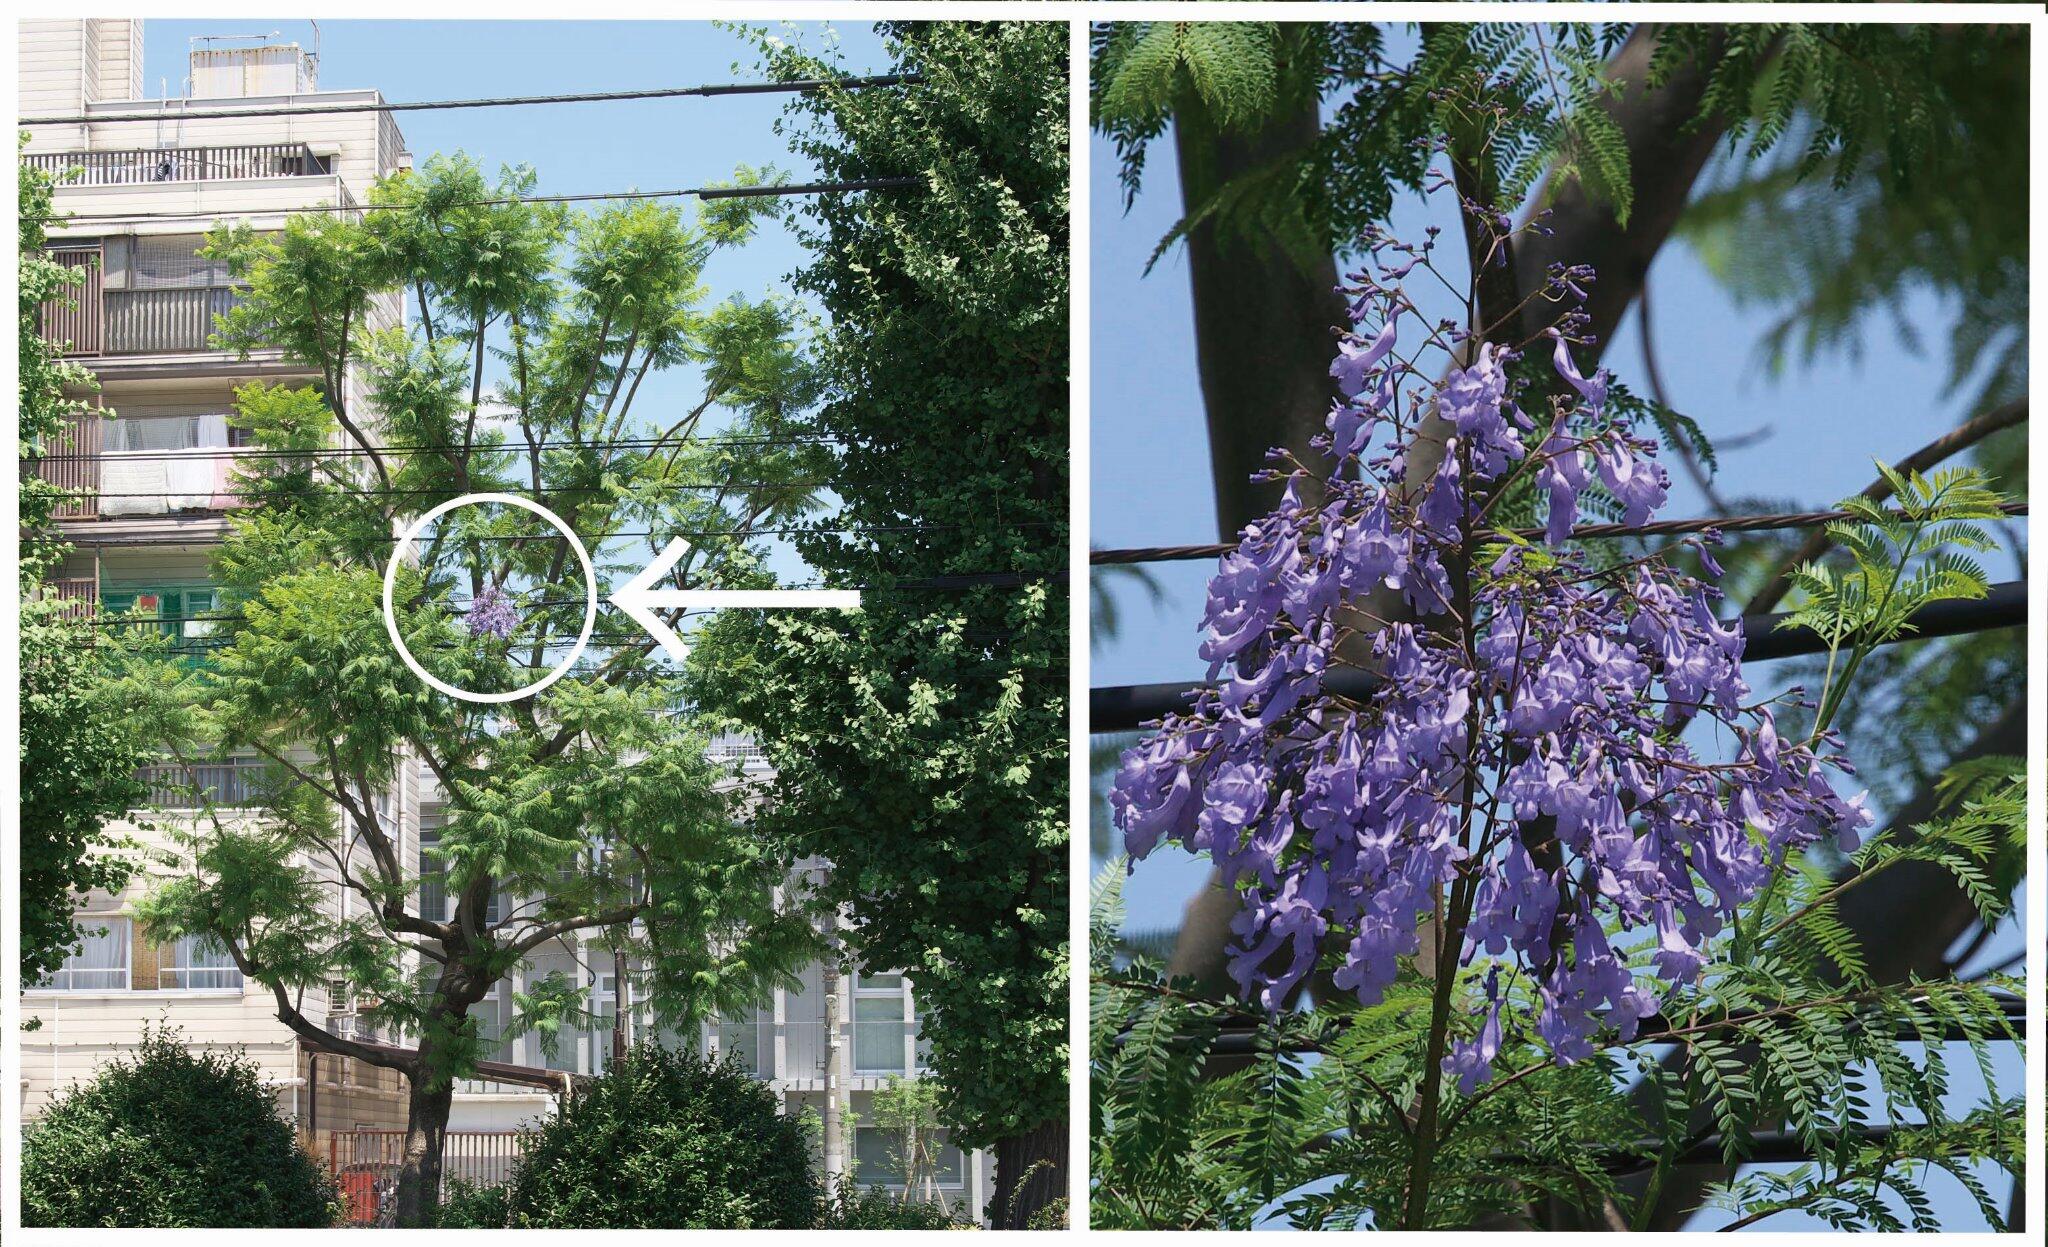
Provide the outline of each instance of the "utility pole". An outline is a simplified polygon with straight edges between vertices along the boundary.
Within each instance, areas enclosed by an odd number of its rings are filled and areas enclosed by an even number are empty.
[[[620,946],[613,946],[614,971],[614,1011],[611,1044],[611,1065],[615,1070],[624,1060],[629,1042],[627,1031],[630,1016],[629,991],[625,959]]]
[[[836,907],[826,919],[825,945],[826,950],[821,969],[822,990],[824,1002],[825,1103],[822,1118],[824,1168],[828,1185],[835,1184],[847,1168],[841,1102],[841,1063],[842,1047],[839,1030],[840,961],[841,943],[838,932],[839,919]]]

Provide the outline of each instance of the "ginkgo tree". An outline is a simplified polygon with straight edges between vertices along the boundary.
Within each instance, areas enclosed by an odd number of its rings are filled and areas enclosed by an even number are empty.
[[[804,321],[786,301],[708,300],[705,275],[716,254],[747,239],[763,197],[711,201],[695,213],[648,200],[581,213],[527,201],[534,175],[513,169],[494,181],[458,156],[380,181],[362,215],[303,214],[274,236],[226,229],[208,245],[248,289],[217,331],[224,348],[277,347],[322,378],[312,386],[253,384],[238,391],[233,423],[250,434],[236,483],[243,502],[212,562],[221,604],[197,655],[134,638],[127,679],[130,704],[174,758],[192,763],[241,751],[267,761],[255,811],[205,806],[179,838],[176,864],[137,908],[151,939],[198,935],[217,940],[306,1046],[399,1072],[410,1097],[396,1212],[401,1225],[432,1224],[453,1087],[485,1053],[476,1010],[531,953],[585,938],[616,951],[666,1027],[756,1003],[813,953],[813,925],[783,891],[787,860],[748,834],[653,638],[607,609],[583,653],[570,658],[589,600],[580,557],[567,537],[521,509],[463,504],[432,524],[392,573],[393,620],[408,652],[449,686],[487,695],[521,688],[565,662],[567,674],[539,694],[496,704],[435,693],[408,670],[387,632],[380,599],[396,531],[437,504],[474,492],[531,496],[561,518],[605,577],[641,566],[676,533],[693,544],[669,582],[680,588],[766,586],[753,538],[812,507],[817,494],[814,446],[785,423],[814,393]],[[510,1033],[537,1031],[550,1046],[565,1028],[593,1023],[585,975],[528,982]],[[446,800],[437,846],[416,861],[396,793],[424,766]],[[329,1032],[307,1001],[342,983],[386,1045]],[[653,406],[639,396],[650,375],[690,365],[703,388],[688,408]],[[421,872],[440,873],[446,908],[422,909]],[[408,325],[378,315],[393,291],[412,301]]]

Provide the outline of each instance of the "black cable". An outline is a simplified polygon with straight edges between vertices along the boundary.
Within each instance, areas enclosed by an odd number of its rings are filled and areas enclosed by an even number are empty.
[[[1983,599],[1938,601],[1922,608],[1907,619],[1910,630],[1890,638],[1887,644],[2021,626],[2026,623],[2026,583],[2015,581],[1992,585]],[[1090,690],[1089,731],[1095,733],[1135,730],[1166,715],[1187,710],[1192,693],[1213,685],[1201,682],[1098,687]],[[1829,647],[1818,634],[1807,628],[1779,628],[1789,614],[1743,615],[1744,661],[1759,661],[1824,652]],[[1322,682],[1323,691],[1360,699],[1371,697],[1378,681],[1368,672],[1353,668],[1328,671]]]
[[[573,439],[540,439],[530,446],[522,442],[423,445],[360,444],[299,450],[249,446],[130,451],[70,452],[22,456],[26,463],[97,461],[108,455],[119,455],[126,459],[158,458],[215,459],[307,458],[312,459],[363,457],[372,454],[528,453],[533,450],[588,449],[604,451],[708,445],[783,445],[791,443],[830,444],[843,440],[832,434],[787,433],[774,435],[694,435],[681,440],[663,437],[627,438],[605,441],[580,441]],[[103,418],[111,420],[162,418],[145,416],[123,417],[117,415]]]
[[[982,528],[980,524],[914,524],[902,525],[838,526],[833,525],[714,530],[625,530],[586,538],[600,543],[622,538],[762,536],[828,533],[859,536],[873,533],[958,531]],[[20,542],[108,548],[125,546],[175,544],[177,539],[154,533],[124,541],[90,540],[91,534],[67,535],[26,535]],[[559,541],[559,535],[549,532],[529,534],[478,534],[462,537],[461,541]],[[1008,522],[1009,528],[1039,528],[1065,526],[1065,520]],[[398,544],[396,535],[371,539],[382,544]],[[218,544],[210,535],[194,535],[206,544]]]
[[[279,208],[273,211],[217,212],[188,212],[74,213],[50,218],[49,228],[62,230],[79,223],[122,223],[141,220],[175,220],[212,221],[231,216],[295,215],[319,212],[412,211],[457,207],[695,197],[703,200],[778,197],[905,188],[924,185],[923,177],[887,177],[826,183],[690,188],[650,191],[591,193],[505,197],[429,205],[407,204],[324,204]]]
[[[26,117],[16,123],[21,126],[75,125],[117,122],[156,122],[201,119],[233,119],[278,116],[290,117],[399,112],[696,97],[706,98],[773,93],[811,93],[830,89],[853,90],[898,85],[918,85],[924,81],[922,74],[859,75],[834,79],[798,79],[775,83],[737,83],[605,92],[470,98],[430,101],[386,102],[244,109],[224,108],[170,111]]]
[[[1568,537],[1575,540],[1702,533],[1711,530],[1732,533],[1821,527],[1830,523],[1858,518],[1848,511],[1762,514],[1751,516],[1685,518],[1650,521],[1642,524],[1594,523],[1573,526]],[[1239,542],[1091,550],[1089,564],[1098,566],[1153,562],[1193,560],[1216,557],[1238,548]],[[1999,508],[2008,516],[2026,516],[2030,510],[2026,502],[2007,502]],[[1543,527],[1512,530],[1514,535],[1533,540],[1546,536]],[[1478,533],[1477,540],[1504,534]]]

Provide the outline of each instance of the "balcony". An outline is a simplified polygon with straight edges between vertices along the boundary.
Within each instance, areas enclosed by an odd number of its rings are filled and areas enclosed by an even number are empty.
[[[47,172],[67,186],[126,185],[242,179],[331,176],[332,157],[317,156],[303,143],[66,152],[25,155],[20,158],[28,167]],[[67,181],[66,173],[77,172]]]
[[[171,762],[148,764],[138,769],[137,778],[148,786],[147,807],[154,809],[176,810],[205,808],[209,804],[218,807],[258,805],[263,799],[266,761],[253,757],[236,757],[224,763],[189,765]]]
[[[133,432],[137,427],[161,423],[164,418],[139,415],[120,421],[130,430],[127,444],[99,413],[86,412],[67,417],[63,429],[45,443],[42,454],[24,461],[23,470],[65,491],[69,497],[55,509],[54,516],[65,521],[173,515],[192,511],[221,512],[241,503],[235,491],[235,472],[240,460],[230,452],[247,441],[243,431],[226,428],[226,414],[181,418],[192,422],[178,439],[155,440]],[[208,292],[154,291],[145,294]],[[125,449],[125,445],[140,442],[139,449]]]
[[[76,306],[47,305],[43,310],[42,333],[47,340],[63,344],[63,356],[74,358],[194,353],[207,351],[216,319],[244,300],[244,292],[232,287],[102,290],[97,269],[92,269],[76,299]]]

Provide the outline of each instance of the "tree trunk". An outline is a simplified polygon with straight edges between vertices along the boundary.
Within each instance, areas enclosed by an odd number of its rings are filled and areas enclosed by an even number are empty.
[[[1227,541],[1279,501],[1281,486],[1250,482],[1271,447],[1283,447],[1311,463],[1310,437],[1322,429],[1335,391],[1328,371],[1343,310],[1334,255],[1307,266],[1275,242],[1219,236],[1215,224],[1205,222],[1189,231],[1186,250],[1192,289],[1197,360],[1207,425],[1219,538]],[[1175,136],[1184,209],[1191,210],[1227,181],[1312,146],[1320,131],[1319,109],[1311,102],[1249,134],[1219,135],[1197,107],[1176,113]],[[1209,938],[1236,914],[1237,899],[1213,880],[1190,904],[1183,928],[1202,937],[1176,943],[1168,974],[1193,976],[1212,995],[1228,994],[1221,940]]]
[[[422,1071],[408,1071],[410,1086],[407,1130],[398,1181],[396,1224],[402,1228],[433,1228],[438,1210],[445,1134],[452,1106],[453,1081],[444,1083],[436,1090],[427,1090],[427,1075]],[[426,1045],[422,1043],[423,1067],[432,1068],[425,1058]]]
[[[996,1163],[995,1188],[988,1210],[992,1229],[1027,1229],[1033,1216],[1066,1197],[1068,1190],[1068,1123],[1065,1115],[1036,1124],[1024,1132],[998,1140],[995,1145]]]

